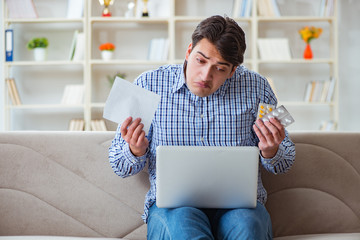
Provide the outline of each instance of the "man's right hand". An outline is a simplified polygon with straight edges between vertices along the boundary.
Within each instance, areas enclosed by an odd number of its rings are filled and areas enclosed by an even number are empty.
[[[133,121],[132,117],[128,117],[121,125],[120,129],[122,138],[128,143],[132,154],[138,157],[143,156],[146,152],[147,149],[149,145],[149,141],[148,140],[145,136],[145,132],[143,129],[144,125],[141,123],[141,119],[139,118],[138,118]]]

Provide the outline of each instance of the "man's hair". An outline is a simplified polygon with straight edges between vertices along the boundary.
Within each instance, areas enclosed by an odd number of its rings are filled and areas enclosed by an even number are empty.
[[[229,62],[235,66],[240,65],[244,60],[244,53],[246,49],[245,37],[245,33],[237,23],[232,19],[226,16],[224,17],[217,15],[215,15],[204,20],[199,23],[192,35],[192,47],[194,48],[198,42],[204,38],[210,41],[216,48],[224,59]]]

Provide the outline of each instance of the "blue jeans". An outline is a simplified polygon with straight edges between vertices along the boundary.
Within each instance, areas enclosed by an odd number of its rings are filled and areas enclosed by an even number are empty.
[[[188,239],[192,240],[209,239],[238,239],[243,240],[247,239],[256,240],[264,240],[272,239],[272,227],[270,217],[266,209],[259,201],[256,208],[250,209],[201,209],[189,207],[184,207],[171,209],[165,208],[158,208],[155,203],[150,209],[147,227],[148,234],[147,239],[152,240],[170,239],[172,240],[176,239],[183,240]]]

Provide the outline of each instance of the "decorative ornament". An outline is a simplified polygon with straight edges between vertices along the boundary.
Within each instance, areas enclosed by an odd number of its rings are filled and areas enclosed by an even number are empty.
[[[112,5],[113,4],[115,0],[99,0],[100,3],[103,7],[104,5],[104,8],[102,14],[103,17],[111,17],[111,13],[109,9],[109,5]]]

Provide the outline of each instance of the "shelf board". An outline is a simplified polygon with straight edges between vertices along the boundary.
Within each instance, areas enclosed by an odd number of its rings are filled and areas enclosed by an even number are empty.
[[[105,107],[105,103],[97,102],[95,103],[91,103],[91,108],[104,108]]]
[[[5,62],[4,65],[7,66],[33,66],[54,65],[83,65],[84,63],[84,61],[79,61],[61,60],[58,60],[54,61],[21,61]]]
[[[280,101],[278,105],[290,106],[294,106],[315,107],[332,107],[334,106],[334,102],[314,102],[296,101]]]
[[[159,61],[141,60],[119,60],[113,59],[115,60],[109,60],[105,61],[100,59],[94,59],[90,61],[90,64],[95,65],[115,65],[119,64],[124,65],[131,65],[135,64],[140,65],[165,65],[169,63],[168,61]]]
[[[133,23],[147,23],[151,24],[156,23],[162,23],[166,24],[170,21],[169,20],[168,18],[135,18],[117,17],[91,17],[90,20],[91,23],[111,22]]]
[[[263,17],[259,16],[261,17],[257,17],[258,21],[261,22],[330,22],[334,21],[334,17],[331,16],[327,17],[308,16],[290,16],[272,17]]]
[[[68,104],[22,104],[20,105],[7,105],[6,107],[10,109],[49,109],[49,108],[54,109],[54,108],[59,109],[71,109],[84,108],[84,104],[76,104],[72,105]]]
[[[206,18],[208,18],[204,16],[202,17],[186,16],[175,16],[174,19],[174,21],[179,22],[196,22],[196,23],[200,22]],[[234,18],[235,21],[242,22],[251,22],[252,18],[250,17],[248,18]]]
[[[322,64],[333,64],[334,62],[334,60],[330,58],[320,58],[316,59],[317,58],[309,60],[304,59],[300,59],[282,60],[258,60],[258,63],[261,64],[274,64],[278,63],[293,64],[315,64],[313,63]]]
[[[11,23],[22,23],[20,24],[29,23],[72,23],[74,22],[79,23],[84,22],[84,18],[7,18],[9,19],[5,19],[4,21],[5,25],[6,23],[10,24]]]

